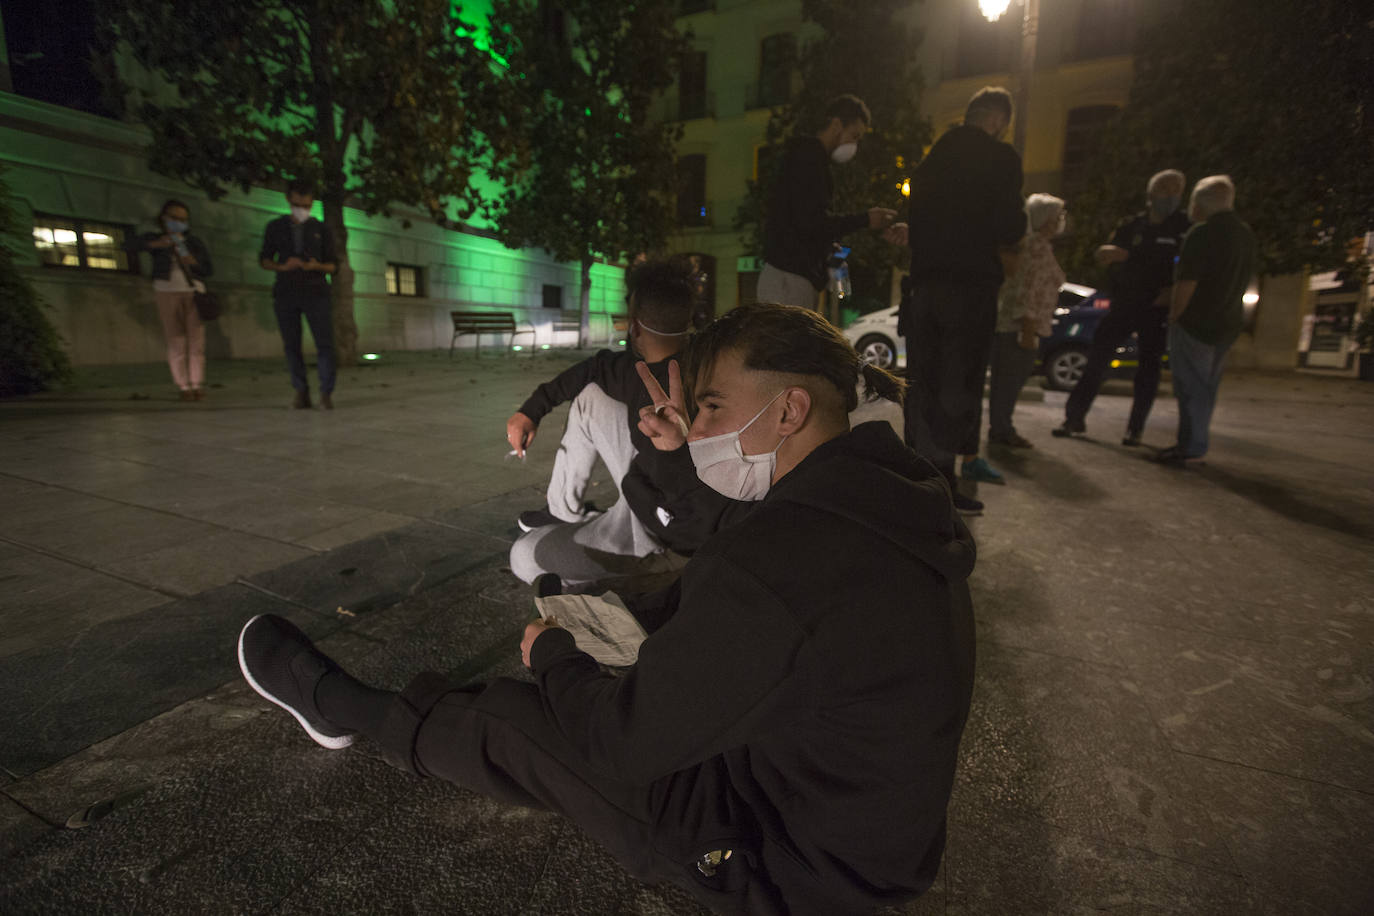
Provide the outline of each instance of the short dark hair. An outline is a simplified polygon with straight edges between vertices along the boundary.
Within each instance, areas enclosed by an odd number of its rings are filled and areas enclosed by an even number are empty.
[[[166,214],[168,210],[174,207],[179,207],[185,210],[190,216],[190,207],[182,201],[177,199],[168,199],[163,203],[158,215],[159,219]]]
[[[681,264],[665,260],[649,260],[634,266],[626,275],[627,300],[630,304],[631,317],[640,318],[653,330],[674,334],[689,330],[694,304],[694,288],[688,270]]]
[[[305,178],[295,178],[288,183],[286,192],[288,195],[293,194],[298,194],[310,196],[313,199],[315,195],[315,187],[313,181]]]
[[[906,383],[888,372],[861,360],[845,336],[816,311],[795,306],[761,303],[739,306],[715,321],[692,338],[685,359],[688,390],[707,374],[722,353],[733,350],[740,353],[745,367],[752,370],[823,378],[838,390],[847,411],[853,411],[858,405],[857,385],[862,378],[866,399],[882,398],[902,404]]]
[[[837,118],[845,125],[850,124],[857,120],[867,125],[871,124],[871,114],[869,109],[863,101],[853,94],[843,94],[831,100],[827,105],[823,114],[824,123],[828,124],[832,118]]]
[[[1013,109],[1013,102],[1011,93],[1003,87],[987,86],[979,90],[971,97],[966,110],[965,121],[973,120],[983,113],[995,113],[1004,115],[1009,121],[1012,117]]]

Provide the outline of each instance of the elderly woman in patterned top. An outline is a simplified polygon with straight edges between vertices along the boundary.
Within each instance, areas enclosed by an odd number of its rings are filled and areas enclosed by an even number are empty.
[[[1049,194],[1032,194],[1026,202],[1029,230],[1017,268],[1004,282],[999,292],[998,317],[991,358],[991,377],[989,401],[990,429],[988,442],[1016,448],[1030,448],[1033,444],[1015,431],[1012,415],[1019,392],[1032,372],[1041,337],[1051,334],[1053,316],[1065,275],[1056,260],[1050,242],[1064,227],[1065,201]]]

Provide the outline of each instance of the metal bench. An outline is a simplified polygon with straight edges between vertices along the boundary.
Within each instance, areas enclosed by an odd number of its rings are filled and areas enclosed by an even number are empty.
[[[558,317],[551,324],[551,329],[554,333],[561,332],[571,332],[580,334],[581,326],[581,315],[579,311],[569,311],[565,310],[560,312]],[[607,346],[613,346],[619,341],[625,338],[628,328],[628,316],[624,315],[610,316],[609,335],[607,341]]]
[[[483,333],[510,334],[510,343],[513,347],[516,337],[522,334],[528,334],[535,341],[535,330],[532,325],[526,328],[519,328],[512,312],[488,312],[455,310],[450,312],[454,329],[449,355],[451,359],[458,338],[465,334],[473,334],[475,339],[475,354],[480,357],[480,338]]]

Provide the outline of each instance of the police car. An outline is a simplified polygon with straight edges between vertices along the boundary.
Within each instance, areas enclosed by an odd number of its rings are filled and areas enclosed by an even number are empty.
[[[1042,340],[1035,371],[1044,375],[1047,387],[1053,390],[1071,390],[1081,376],[1095,329],[1110,305],[1110,300],[1096,289],[1072,283],[1061,285],[1051,334]],[[906,366],[905,340],[897,336],[898,308],[888,308],[862,316],[842,331],[865,360],[886,369]],[[1137,364],[1137,345],[1133,335],[1116,353],[1108,368],[1108,377],[1131,377]]]

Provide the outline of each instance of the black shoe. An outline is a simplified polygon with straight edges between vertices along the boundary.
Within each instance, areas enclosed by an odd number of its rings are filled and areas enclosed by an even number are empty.
[[[317,709],[314,699],[315,688],[326,673],[338,667],[318,651],[304,633],[284,618],[269,613],[253,617],[244,627],[238,641],[239,666],[247,682],[257,693],[290,713],[315,742],[328,749],[341,749],[353,743],[354,733],[332,726]]]
[[[536,594],[539,598],[563,594],[563,589],[561,579],[557,573],[546,573],[536,578],[535,582]]]
[[[1018,433],[1014,432],[1005,436],[995,436],[989,435],[988,440],[989,444],[1011,448],[1024,449],[1029,449],[1034,447],[1032,442]]]
[[[552,514],[546,507],[542,509],[532,510],[521,513],[517,520],[517,524],[523,532],[528,533],[540,528],[565,523]]]
[[[292,405],[293,409],[308,409],[312,406],[308,390],[298,390],[295,394]]]
[[[1165,466],[1177,469],[1182,469],[1188,467],[1190,463],[1196,464],[1200,462],[1201,456],[1189,456],[1184,454],[1176,444],[1156,453],[1151,460]]]
[[[953,504],[956,509],[961,515],[968,516],[981,516],[984,508],[984,503],[978,500],[966,496],[956,491],[952,495]]]
[[[1141,433],[1128,430],[1122,441],[1122,446],[1135,447],[1141,445]]]
[[[1084,421],[1072,421],[1066,419],[1061,426],[1052,429],[1052,435],[1061,438],[1084,434],[1086,430]]]
[[[320,404],[323,409],[328,410],[332,410],[333,408],[332,397],[330,393],[321,393],[320,398]]]

